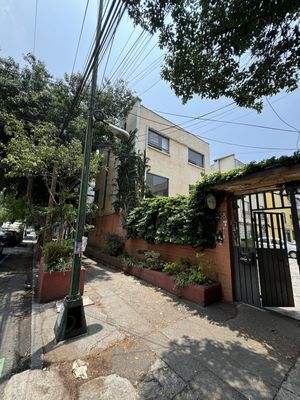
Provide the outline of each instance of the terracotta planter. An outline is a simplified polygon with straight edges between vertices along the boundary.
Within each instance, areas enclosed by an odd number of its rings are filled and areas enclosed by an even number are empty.
[[[39,277],[38,294],[38,302],[48,302],[62,299],[68,294],[71,278],[71,271],[47,272],[44,271],[44,262],[42,257],[40,261]],[[85,270],[86,269],[82,268],[80,274],[80,294],[83,295],[85,278]]]
[[[222,291],[221,284],[218,282],[208,285],[196,285],[190,284],[183,288],[177,288],[173,277],[163,272],[140,268],[134,266],[126,269],[126,272],[143,280],[155,286],[165,290],[175,295],[191,301],[205,307],[214,302],[220,301],[222,297]],[[88,247],[87,254],[105,263],[107,263],[120,269],[124,269],[122,265],[121,260],[116,257],[111,256],[94,251]]]

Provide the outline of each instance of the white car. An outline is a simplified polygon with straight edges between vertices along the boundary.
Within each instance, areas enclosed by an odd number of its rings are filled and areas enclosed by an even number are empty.
[[[280,248],[280,239],[278,238],[273,238],[261,237],[263,238],[258,238],[258,244],[260,248],[261,243],[263,244],[263,248],[269,248],[267,247],[274,248],[274,240],[275,242],[275,248]],[[286,241],[287,250],[288,254],[289,257],[295,259],[297,258],[297,251],[296,244],[288,241]],[[284,243],[282,241],[282,247],[284,247]],[[268,239],[269,241],[269,247],[268,244]]]

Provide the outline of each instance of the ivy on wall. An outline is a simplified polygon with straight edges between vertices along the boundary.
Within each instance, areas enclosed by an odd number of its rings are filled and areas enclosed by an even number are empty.
[[[207,192],[194,190],[190,196],[162,197],[158,197],[142,200],[140,206],[131,211],[126,219],[125,224],[128,233],[128,237],[135,238],[142,238],[151,243],[170,243],[187,245],[191,245],[195,247],[207,248],[215,246],[215,237],[217,224],[216,217],[216,210],[210,210],[206,205],[205,197],[206,199]],[[221,201],[221,195],[218,193],[218,200]]]

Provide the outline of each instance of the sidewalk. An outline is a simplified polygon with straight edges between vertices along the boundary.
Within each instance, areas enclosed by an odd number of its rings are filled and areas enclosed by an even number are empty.
[[[45,400],[52,399],[143,400],[158,399],[162,400],[227,399],[300,399],[299,373],[300,365],[296,363],[300,348],[300,327],[299,322],[265,311],[243,305],[217,304],[205,309],[188,302],[183,301],[123,273],[86,258],[84,262],[87,269],[87,281],[84,294],[95,303],[85,307],[85,311],[89,333],[55,346],[53,329],[57,316],[55,303],[34,306],[33,319],[32,363],[35,368],[13,376],[6,385],[4,400],[20,399],[20,392],[24,400],[41,398]],[[72,362],[79,358],[87,363],[88,380],[75,379],[72,374]]]

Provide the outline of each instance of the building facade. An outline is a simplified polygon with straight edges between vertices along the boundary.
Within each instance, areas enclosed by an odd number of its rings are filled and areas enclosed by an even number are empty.
[[[138,100],[127,119],[125,128],[128,132],[136,129],[136,151],[146,154],[149,170],[145,177],[147,185],[153,195],[174,196],[179,194],[188,195],[191,188],[196,182],[201,180],[202,175],[210,172],[209,144],[192,134],[177,126],[168,120],[143,106]],[[117,161],[111,153],[107,152],[104,155],[104,162],[96,183],[96,201],[101,215],[113,212],[113,207],[115,187],[114,182]]]
[[[235,158],[235,154],[231,154],[214,160],[214,162],[211,166],[211,171],[212,173],[217,172],[222,172],[222,173],[245,166],[245,164],[237,159]]]

